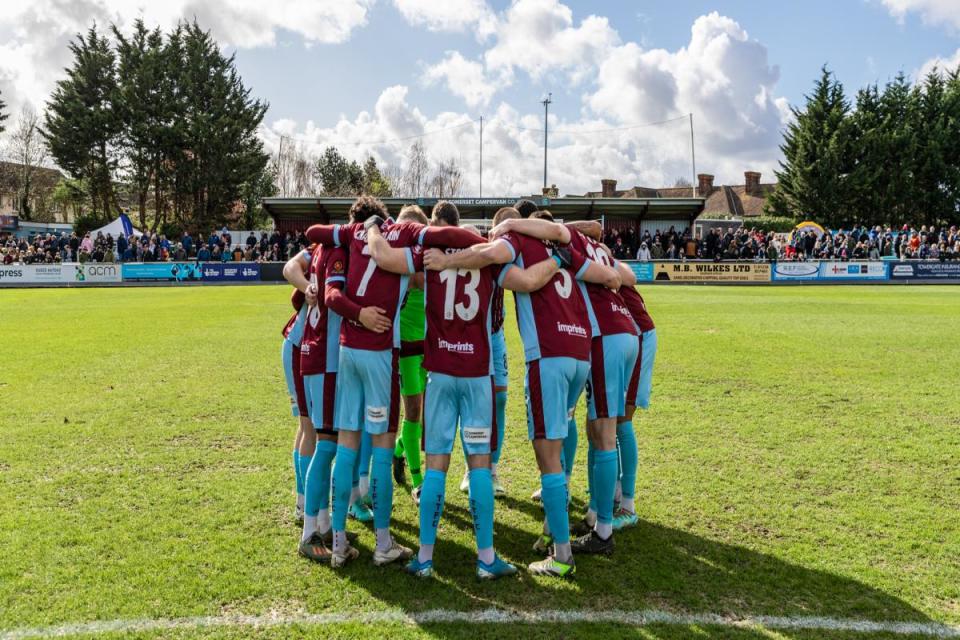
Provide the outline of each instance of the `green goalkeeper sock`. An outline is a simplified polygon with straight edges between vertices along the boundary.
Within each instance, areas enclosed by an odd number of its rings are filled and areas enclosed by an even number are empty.
[[[395,445],[394,454],[393,454],[395,458],[399,458],[403,457],[404,453],[404,442],[402,436],[402,431],[401,433],[401,437],[397,439]]]
[[[403,420],[401,436],[400,440],[403,446],[403,452],[406,457],[411,476],[412,482],[414,488],[419,487],[423,481],[423,476],[421,468],[421,453],[420,449],[422,433],[422,423]]]

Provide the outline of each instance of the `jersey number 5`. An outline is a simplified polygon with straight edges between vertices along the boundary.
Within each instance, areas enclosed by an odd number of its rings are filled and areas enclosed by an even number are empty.
[[[478,314],[480,301],[477,291],[480,281],[479,270],[457,269],[446,269],[439,273],[440,281],[445,285],[444,308],[444,320],[454,320],[454,311],[459,318],[465,322],[471,321]],[[454,304],[458,276],[466,276],[467,280],[464,284],[464,293],[467,298],[467,304],[460,303]]]

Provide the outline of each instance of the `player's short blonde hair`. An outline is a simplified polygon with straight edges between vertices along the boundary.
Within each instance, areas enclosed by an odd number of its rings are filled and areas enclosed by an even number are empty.
[[[504,220],[516,218],[520,218],[521,216],[518,210],[513,207],[501,207],[495,214],[493,218],[493,225],[495,226]]]
[[[428,224],[428,219],[427,217],[419,206],[414,204],[404,205],[399,214],[397,220],[400,222],[416,222],[424,225]]]

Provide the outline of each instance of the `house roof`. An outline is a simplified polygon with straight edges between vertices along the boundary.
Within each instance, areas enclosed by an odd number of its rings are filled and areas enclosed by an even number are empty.
[[[16,190],[18,182],[16,174],[24,165],[12,162],[0,161],[0,191],[12,191]],[[34,181],[45,187],[54,187],[64,175],[59,170],[45,167],[35,167]]]
[[[714,187],[706,197],[706,201],[702,217],[722,216],[751,217],[762,216],[767,195],[773,191],[775,184],[769,183],[760,183],[754,193],[747,193],[746,185],[733,185]]]
[[[701,216],[710,218],[716,216],[755,217],[763,214],[763,207],[767,197],[775,187],[775,183],[760,183],[754,193],[747,193],[746,185],[714,186],[709,194],[697,193],[697,198],[705,198],[704,207]],[[635,186],[629,189],[613,191],[613,197],[624,199],[656,199],[692,198],[692,187],[680,187],[654,188]],[[603,191],[591,191],[580,197],[587,198],[600,198]]]

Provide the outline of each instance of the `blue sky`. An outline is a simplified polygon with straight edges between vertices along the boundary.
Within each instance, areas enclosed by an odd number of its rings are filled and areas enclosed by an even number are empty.
[[[616,178],[622,186],[662,186],[692,175],[688,120],[647,127],[631,126],[694,113],[697,171],[716,174],[718,183],[742,183],[744,170],[759,170],[770,180],[779,160],[778,144],[792,104],[801,103],[825,62],[852,93],[863,84],[888,81],[900,71],[913,75],[939,60],[960,66],[960,0],[812,0],[778,3],[741,0],[618,1],[548,0],[314,0],[307,2],[232,0],[72,0],[7,0],[0,5],[0,89],[12,112],[27,104],[40,109],[69,59],[68,41],[93,20],[127,26],[137,17],[166,28],[183,18],[197,18],[236,59],[244,82],[271,106],[260,133],[268,150],[275,151],[283,139],[308,157],[333,144],[358,161],[371,154],[392,173],[402,174],[413,136],[421,136],[430,162],[456,160],[464,172],[464,193],[476,194],[479,180],[479,116],[484,116],[484,193],[514,194],[538,192],[542,179],[542,95],[552,91],[549,181],[568,194],[597,188],[602,177]]]
[[[591,14],[605,15],[623,38],[639,42],[645,47],[675,50],[689,43],[691,26],[697,17],[716,11],[739,22],[749,34],[767,47],[771,63],[780,66],[778,92],[794,104],[802,101],[825,62],[853,93],[862,84],[887,81],[902,70],[910,75],[932,57],[952,55],[960,46],[960,37],[940,25],[925,25],[917,14],[908,14],[901,24],[881,3],[858,0],[807,0],[802,3],[764,3],[753,0],[702,1],[684,0],[677,2],[599,2],[567,1],[576,22]],[[287,32],[280,35],[276,49],[238,50],[236,59],[246,81],[272,104],[270,117],[333,124],[341,114],[352,114],[371,107],[384,87],[399,83],[415,86],[424,66],[449,50],[459,50],[466,55],[479,55],[485,47],[469,35],[458,33],[432,33],[408,24],[394,6],[383,2],[371,12],[369,22],[344,45],[306,45],[300,36]],[[534,110],[542,92],[553,91],[555,100],[550,109],[574,116],[580,109],[579,93],[564,82],[537,81],[511,88],[513,104]],[[418,105],[425,113],[464,108],[460,100],[438,87],[419,89]],[[329,86],[342,87],[334,99],[329,94]],[[502,1],[490,3],[501,10],[510,4]]]

